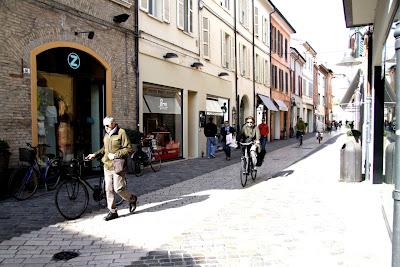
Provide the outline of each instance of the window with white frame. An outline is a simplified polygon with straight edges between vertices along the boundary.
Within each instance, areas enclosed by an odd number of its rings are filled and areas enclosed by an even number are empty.
[[[239,50],[239,55],[240,71],[241,75],[247,77],[250,75],[249,69],[249,65],[250,63],[249,58],[250,54],[249,53],[249,49],[244,45],[239,45],[240,49]]]
[[[204,58],[209,58],[210,56],[210,25],[209,18],[205,17],[203,17],[202,29],[203,31],[203,41],[202,39],[203,45],[203,54]]]
[[[259,11],[258,7],[254,7],[254,32],[255,36],[259,37]]]
[[[226,68],[229,69],[233,69],[233,57],[232,48],[233,44],[232,37],[227,33],[223,31],[221,31],[221,65]]]
[[[266,45],[268,42],[268,31],[269,25],[268,20],[267,18],[263,16],[262,19],[262,40]]]
[[[177,0],[177,20],[178,28],[184,31],[189,33],[193,33],[193,27],[194,23],[193,18],[193,0]]]
[[[239,20],[242,25],[247,28],[248,28],[249,12],[249,1],[247,0],[239,0]]]
[[[165,22],[169,22],[170,20],[170,0],[140,0],[140,9],[146,12],[151,16],[160,20],[164,20]]]
[[[255,81],[258,82],[260,81],[260,70],[261,72],[260,65],[260,57],[257,53],[255,56]]]

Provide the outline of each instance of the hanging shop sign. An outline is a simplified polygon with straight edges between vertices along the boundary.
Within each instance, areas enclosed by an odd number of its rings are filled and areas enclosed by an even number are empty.
[[[67,59],[69,66],[73,69],[78,69],[80,66],[80,59],[78,55],[75,53],[73,52],[68,55]]]

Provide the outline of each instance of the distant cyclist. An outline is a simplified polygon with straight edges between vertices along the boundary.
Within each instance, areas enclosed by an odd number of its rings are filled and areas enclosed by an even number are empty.
[[[322,140],[322,137],[324,129],[324,124],[322,123],[323,122],[317,119],[316,122],[317,140],[318,139]]]
[[[240,142],[245,143],[255,142],[250,146],[242,147],[243,156],[245,151],[244,149],[249,149],[250,154],[253,163],[254,169],[256,169],[257,161],[257,150],[259,150],[260,144],[260,132],[258,128],[255,124],[255,120],[254,117],[250,116],[246,118],[245,122],[246,122],[244,126],[242,127],[240,137]]]
[[[299,118],[296,125],[296,138],[300,138],[300,147],[302,144],[302,136],[304,135],[305,131],[305,124],[301,117],[299,117]]]

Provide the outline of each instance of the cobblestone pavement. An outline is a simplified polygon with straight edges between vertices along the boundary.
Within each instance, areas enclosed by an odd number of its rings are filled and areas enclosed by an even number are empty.
[[[265,163],[259,169],[256,181],[252,181],[243,189],[240,184],[238,159],[230,161],[231,165],[204,173],[183,181],[139,195],[139,209],[133,214],[129,214],[126,208],[120,209],[120,218],[109,222],[102,221],[104,210],[94,210],[79,220],[46,224],[40,229],[12,237],[0,243],[0,265],[73,266],[91,265],[110,266],[327,266],[390,266],[390,243],[375,188],[367,182],[353,184],[339,183],[339,152],[345,135],[338,135],[318,145],[314,138],[306,139],[302,148],[292,144],[266,154]],[[53,254],[63,250],[75,250],[81,255],[68,261],[56,261],[52,259]],[[13,210],[12,205],[6,206],[3,201],[0,205],[2,211]],[[167,164],[175,168],[183,164]],[[218,159],[207,161],[217,164]],[[197,159],[198,164],[207,159]],[[37,198],[47,198],[46,194]]]
[[[55,191],[46,192],[44,189],[40,189],[32,198],[21,202],[11,199],[0,201],[0,237],[0,241],[25,233],[42,228],[42,227],[64,221],[64,218],[57,212],[54,202]],[[145,168],[145,174],[141,177],[137,177],[133,175],[128,175],[128,182],[130,190],[138,196],[167,187],[172,185],[224,167],[238,162],[240,157],[240,150],[232,150],[232,157],[231,161],[226,161],[222,151],[218,153],[216,159],[210,160],[203,158],[184,160],[163,163],[161,170],[155,174],[150,168]],[[268,143],[267,148],[268,153],[283,147],[297,143],[296,138],[285,140],[281,140]],[[91,199],[89,203],[88,213],[104,208]],[[311,138],[313,134],[308,134],[305,138]],[[98,179],[92,179],[93,183]]]

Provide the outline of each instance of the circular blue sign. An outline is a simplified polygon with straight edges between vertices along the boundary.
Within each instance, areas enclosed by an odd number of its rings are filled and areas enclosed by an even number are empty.
[[[78,69],[80,66],[80,59],[78,55],[75,53],[73,52],[68,55],[67,59],[69,66],[73,69]]]

